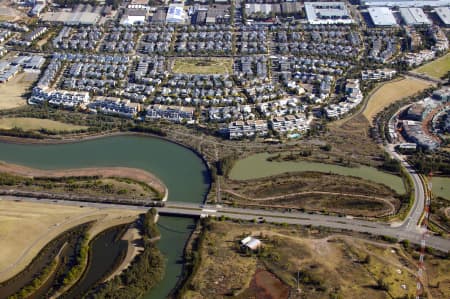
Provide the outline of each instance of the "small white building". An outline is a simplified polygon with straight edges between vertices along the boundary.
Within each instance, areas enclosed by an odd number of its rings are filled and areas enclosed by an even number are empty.
[[[143,9],[127,9],[120,22],[123,25],[132,25],[140,23],[145,23],[147,14],[147,10]]]
[[[258,239],[255,238],[251,236],[249,236],[240,241],[241,246],[245,248],[248,248],[252,250],[256,250],[262,246],[262,242]]]
[[[166,17],[166,23],[173,23],[180,24],[185,23],[186,19],[187,19],[187,15],[184,9],[184,5],[175,4],[171,4],[168,9]]]

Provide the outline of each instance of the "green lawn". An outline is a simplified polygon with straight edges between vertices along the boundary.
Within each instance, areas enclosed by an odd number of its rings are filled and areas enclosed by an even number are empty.
[[[0,129],[7,129],[19,128],[25,131],[30,131],[43,129],[57,131],[72,131],[84,129],[89,128],[86,126],[79,126],[51,120],[46,119],[30,118],[2,118],[0,121]]]
[[[433,177],[432,182],[432,191],[436,196],[440,196],[447,199],[448,200],[450,200],[450,178],[446,177]]]
[[[450,53],[447,53],[446,55],[420,67],[414,70],[415,72],[420,73],[424,73],[432,77],[440,79],[441,78],[445,76],[450,70]]]
[[[231,74],[232,70],[233,60],[230,58],[176,58],[174,61],[172,70],[174,73],[189,74]]]

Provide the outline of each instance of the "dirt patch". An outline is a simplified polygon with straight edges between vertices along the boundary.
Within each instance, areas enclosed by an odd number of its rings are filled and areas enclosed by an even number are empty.
[[[287,286],[274,275],[267,271],[262,269],[258,269],[253,277],[249,288],[236,298],[243,299],[253,298],[262,299],[283,299],[289,297],[289,292],[290,288]]]
[[[401,245],[377,241],[363,236],[335,234],[314,228],[262,224],[236,223],[216,221],[206,221],[203,242],[200,242],[198,271],[193,274],[192,282],[183,298],[222,298],[233,296],[240,298],[285,298],[287,289],[289,298],[406,298],[415,294],[415,290],[418,255],[410,246],[406,251]],[[448,298],[450,280],[448,271],[449,259],[428,255],[425,259],[427,273],[432,273],[430,281],[426,288],[427,293],[436,298]],[[262,241],[263,247],[254,252],[242,252],[238,244],[241,239],[249,234]],[[297,292],[297,276],[299,280],[300,292]],[[380,288],[380,281],[388,288]],[[251,265],[256,265],[250,272]]]
[[[178,58],[173,60],[173,65],[172,70],[174,73],[191,74],[231,74],[232,70],[233,60],[229,58]]]
[[[7,1],[1,1],[0,6],[0,21],[16,21],[23,20],[21,21],[28,19],[27,15],[23,12],[12,7],[12,1],[5,0]]]
[[[2,95],[0,99],[0,110],[12,109],[26,105],[26,100],[24,97],[25,93],[30,89],[37,79],[39,75],[35,73],[29,73],[25,72],[19,74],[12,79],[8,82],[0,84],[0,94]]]

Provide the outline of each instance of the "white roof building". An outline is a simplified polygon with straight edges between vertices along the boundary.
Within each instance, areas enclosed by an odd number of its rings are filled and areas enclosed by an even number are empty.
[[[350,24],[354,22],[346,5],[344,2],[304,2],[305,9],[308,21],[308,23],[313,24]]]
[[[184,10],[183,6],[177,5],[178,4],[173,4],[169,6],[166,17],[166,23],[183,23],[186,21],[187,15],[185,11]]]
[[[393,26],[397,25],[396,19],[395,18],[391,10],[387,7],[369,7],[368,10],[370,16],[375,26]]]
[[[447,26],[449,26],[450,24],[450,8],[448,7],[437,7],[435,10],[440,20]]]
[[[255,250],[261,247],[262,243],[260,240],[250,236],[249,236],[240,241],[241,245],[252,250]]]
[[[145,23],[147,14],[147,11],[144,9],[128,9],[124,15],[123,16],[120,22],[123,25],[133,25],[139,23]]]
[[[361,0],[361,4],[368,6],[377,6],[400,7],[422,7],[427,6],[434,7],[445,6],[450,5],[450,0],[394,0]]]
[[[416,26],[421,25],[431,25],[432,23],[431,21],[424,12],[421,8],[415,7],[411,7],[409,8],[400,8],[399,10],[401,15],[403,19],[407,25],[412,25]]]

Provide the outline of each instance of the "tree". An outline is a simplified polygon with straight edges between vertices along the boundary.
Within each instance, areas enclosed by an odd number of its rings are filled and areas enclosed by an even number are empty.
[[[384,291],[389,292],[390,288],[389,284],[382,279],[381,278],[377,280],[377,288]]]

